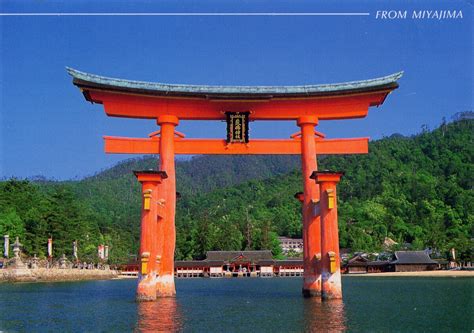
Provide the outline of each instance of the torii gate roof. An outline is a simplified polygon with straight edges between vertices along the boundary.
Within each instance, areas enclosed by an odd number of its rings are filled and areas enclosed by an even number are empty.
[[[321,120],[327,120],[361,118],[366,116],[370,107],[382,104],[389,93],[398,87],[397,80],[402,76],[403,72],[375,79],[334,84],[294,86],[221,86],[169,84],[134,81],[104,77],[67,68],[68,73],[73,77],[73,83],[81,89],[85,98],[89,101],[102,104],[107,115],[115,117],[155,119],[158,123],[164,119],[177,123],[182,120],[225,120],[228,112],[248,112],[250,120],[280,120],[317,123]],[[296,135],[286,140],[266,140],[252,139],[251,144],[227,144],[226,140],[212,139],[185,139],[181,136],[175,138],[175,154],[301,154],[301,140]],[[149,138],[135,138],[105,137],[105,150],[109,153],[127,153],[154,154],[159,153],[159,138],[153,135]],[[341,154],[368,153],[368,138],[346,139],[323,139],[315,137],[315,143],[319,154]]]
[[[287,86],[223,86],[201,85],[169,84],[128,80],[106,77],[79,71],[68,67],[67,71],[73,78],[73,83],[84,90],[91,89],[135,93],[147,95],[178,97],[191,97],[219,99],[260,99],[306,97],[341,95],[397,89],[398,85],[397,80],[402,77],[403,72],[400,72],[386,76],[367,80],[355,81],[331,84]],[[86,97],[89,101],[91,99],[86,93]]]

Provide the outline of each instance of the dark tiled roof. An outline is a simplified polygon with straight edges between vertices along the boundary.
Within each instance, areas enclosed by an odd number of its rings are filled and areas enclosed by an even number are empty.
[[[206,263],[207,261],[210,267],[212,266],[213,267],[220,266],[224,265],[224,261],[222,260],[210,260],[206,259]]]
[[[366,258],[360,255],[357,255],[348,260],[348,265],[359,265],[361,264],[366,265],[366,264],[369,260]]]
[[[344,94],[371,91],[378,91],[388,89],[394,89],[398,87],[397,80],[401,78],[403,71],[383,77],[373,79],[330,84],[287,86],[221,86],[199,85],[173,84],[150,82],[135,81],[106,77],[79,71],[71,68],[67,68],[67,72],[73,77],[73,83],[78,86],[84,89],[97,89],[130,92],[152,95],[169,96],[184,96],[226,98],[239,97],[244,96],[258,98],[287,97],[305,97]]]
[[[244,261],[248,261],[256,263],[260,260],[272,260],[272,255],[271,251],[267,250],[261,251],[208,251],[206,255],[208,261],[220,260],[225,262]]]
[[[204,267],[208,267],[209,265],[210,264],[206,261],[175,261],[175,264],[176,268],[185,268]]]
[[[349,262],[345,265],[348,267],[366,267],[368,264],[368,262]]]
[[[288,259],[284,260],[275,260],[275,266],[302,266],[303,264],[303,259]]]
[[[348,260],[348,261],[346,265],[348,267],[356,267],[377,266],[382,266],[387,265],[391,262],[387,261],[371,261],[367,258],[364,257],[360,255],[357,255]]]
[[[395,254],[396,260],[392,261],[391,264],[437,264],[437,262],[433,260],[423,251],[396,251]]]
[[[382,266],[387,265],[391,262],[387,261],[369,261],[371,262],[367,262],[367,266]]]
[[[257,263],[257,265],[264,266],[270,266],[275,265],[275,261],[274,260],[270,260],[267,259],[263,260],[259,260]]]
[[[301,242],[304,241],[300,238],[296,238],[282,237],[278,237],[278,240],[281,241],[297,242]]]

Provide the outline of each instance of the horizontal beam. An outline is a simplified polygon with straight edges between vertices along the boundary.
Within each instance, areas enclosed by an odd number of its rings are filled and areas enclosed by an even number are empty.
[[[361,118],[366,116],[370,107],[382,104],[390,90],[386,90],[348,95],[329,97],[259,100],[251,101],[206,100],[190,98],[175,98],[155,97],[121,94],[116,92],[92,90],[87,90],[91,101],[103,104],[105,111],[108,116],[131,118],[156,119],[162,115],[173,115],[182,120],[225,120],[225,112],[250,112],[250,120],[296,120],[303,116],[314,115],[320,120],[346,119]]]
[[[246,144],[240,143],[227,144],[225,140],[215,139],[189,139],[175,138],[175,154],[194,155],[202,154],[211,155],[297,155],[301,154],[301,140],[285,139],[274,140],[268,139],[255,139]],[[156,137],[150,138],[131,138],[104,136],[105,146],[105,152],[112,154],[160,154],[159,147],[160,138]],[[322,155],[331,154],[364,154],[368,153],[368,138],[328,139],[315,138],[316,148],[317,153]]]

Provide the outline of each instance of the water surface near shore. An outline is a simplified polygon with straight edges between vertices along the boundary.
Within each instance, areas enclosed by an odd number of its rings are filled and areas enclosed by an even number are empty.
[[[429,278],[391,277],[376,278],[351,277],[343,279],[344,301],[321,302],[316,299],[305,299],[301,297],[301,278],[241,279],[187,279],[177,280],[178,297],[162,299],[156,302],[138,304],[134,300],[136,280],[121,280],[32,284],[0,284],[0,331],[15,332],[67,331],[72,332],[128,332],[132,331],[241,332],[257,331],[270,332],[319,332],[336,331],[365,332],[369,331],[424,332],[468,332],[474,329],[472,315],[474,278]]]

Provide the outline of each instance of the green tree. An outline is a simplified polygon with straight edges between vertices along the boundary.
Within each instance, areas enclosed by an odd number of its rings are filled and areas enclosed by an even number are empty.
[[[4,211],[0,213],[0,235],[9,235],[11,239],[18,237],[22,240],[24,238],[25,230],[23,221],[21,219],[13,208],[9,208]]]

